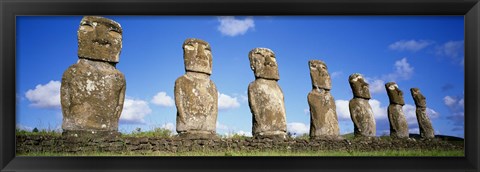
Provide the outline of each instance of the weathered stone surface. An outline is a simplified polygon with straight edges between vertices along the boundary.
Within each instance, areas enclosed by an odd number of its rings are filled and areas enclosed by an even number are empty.
[[[125,77],[120,71],[116,69],[115,64],[117,62],[121,47],[121,29],[119,24],[106,18],[96,17],[84,17],[78,32],[79,46],[79,59],[77,63],[69,67],[64,73],[62,77],[61,90],[61,101],[63,117],[62,129],[67,136],[79,136],[85,133],[90,133],[100,135],[111,135],[117,133],[118,127],[118,123],[123,107],[126,84]],[[114,34],[110,33],[112,29],[115,29]]]
[[[276,59],[275,55],[273,51],[267,48],[255,48],[249,52],[249,56],[250,66],[253,71],[256,78],[261,78],[275,80],[279,80],[278,65],[277,67]]]
[[[339,136],[338,118],[337,117],[336,110],[335,101],[333,97],[328,90],[318,89],[320,90],[312,90],[308,95],[308,102],[310,109],[310,138],[322,137],[326,137]]]
[[[408,127],[406,119],[404,113],[402,109],[402,105],[396,104],[390,104],[387,110],[390,127],[390,136],[394,138],[408,138],[409,136]]]
[[[326,64],[319,60],[310,60],[309,62],[310,74],[312,82],[312,91],[307,95],[308,102],[310,109],[310,139],[323,138],[335,138],[339,136],[338,118],[337,117],[336,110],[335,101],[333,97],[330,93],[331,86],[331,82],[330,77],[328,73]]]
[[[254,137],[277,137],[286,138],[286,116],[283,93],[277,82],[279,80],[278,69],[274,54],[271,50],[264,48],[254,48],[249,54],[250,65],[256,77],[255,81],[251,82],[248,87],[248,96],[249,104],[253,117],[252,133]]]
[[[190,38],[185,40],[183,44],[184,56],[184,60],[185,70],[187,71],[205,73],[210,75],[212,72],[212,57],[211,48],[208,42],[207,42],[203,40],[192,38]]]
[[[176,129],[180,136],[187,138],[211,138],[216,136],[216,123],[218,111],[218,95],[216,87],[214,83],[210,78],[212,61],[212,56],[210,52],[210,46],[205,41],[197,39],[187,39],[183,45],[186,74],[180,77],[175,81],[174,94],[177,111]]]
[[[388,94],[390,104],[394,104],[405,105],[403,94],[403,92],[399,89],[397,84],[394,82],[389,82],[385,84],[386,92],[387,90],[387,96]]]
[[[376,136],[376,125],[373,112],[371,107],[369,103],[369,99],[371,98],[369,90],[369,84],[365,82],[365,81],[362,75],[358,73],[355,73],[349,76],[349,81],[354,97],[350,100],[349,105],[349,109],[352,120],[354,124],[354,133],[355,137],[372,137]]]
[[[353,121],[354,125],[354,133],[355,137],[375,137],[376,135],[376,123],[375,121],[373,112],[368,99],[358,98],[354,98],[350,100],[349,105],[349,109],[352,121]]]
[[[432,126],[431,122],[426,112],[426,99],[423,95],[418,88],[411,88],[410,90],[416,105],[416,115],[419,126],[420,132],[421,137],[426,138],[434,138],[434,130]]]
[[[355,73],[349,76],[349,83],[351,87],[354,97],[368,99],[372,98],[371,97],[369,90],[369,84],[367,83],[366,82],[362,75],[357,73]]]
[[[93,16],[86,16],[81,21],[79,29],[77,33],[78,39],[78,57],[87,59],[104,61],[109,62],[118,63],[119,59],[120,51],[122,47],[122,29],[119,23],[109,19],[101,17]]]
[[[435,137],[433,128],[430,120],[426,112],[426,108],[418,107],[416,109],[416,114],[417,120],[419,125],[420,135],[422,138],[433,138]]]
[[[411,93],[411,94],[414,100],[414,102],[417,108],[418,107],[422,107],[426,108],[426,99],[424,95],[422,94],[421,93],[419,89],[417,88],[412,88],[410,89]]]
[[[310,73],[312,84],[312,88],[316,88],[330,90],[331,88],[331,80],[330,75],[329,75],[327,66],[323,61],[319,60],[310,60],[309,63]]]
[[[408,127],[406,119],[403,111],[402,108],[405,103],[404,104],[403,92],[399,89],[397,84],[394,82],[389,82],[385,84],[385,87],[389,98],[390,104],[387,111],[390,127],[390,136],[394,138],[408,138],[409,136]]]

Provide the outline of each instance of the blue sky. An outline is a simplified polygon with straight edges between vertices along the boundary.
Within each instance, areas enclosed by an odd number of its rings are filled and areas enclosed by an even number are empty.
[[[248,84],[255,79],[249,66],[248,53],[252,48],[263,47],[272,49],[276,55],[280,76],[279,85],[284,91],[288,130],[298,135],[309,132],[309,118],[307,94],[312,90],[307,60],[316,59],[325,61],[332,79],[332,94],[336,101],[341,134],[354,132],[348,109],[348,102],[353,96],[348,83],[348,76],[353,73],[361,73],[368,79],[372,96],[370,103],[374,111],[377,125],[377,135],[388,134],[389,128],[387,115],[388,99],[384,86],[386,82],[395,81],[404,94],[406,104],[404,110],[411,133],[418,133],[414,104],[409,89],[417,86],[427,99],[428,112],[436,133],[464,137],[464,16],[252,16],[219,17],[215,16],[104,16],[120,23],[123,29],[123,47],[117,67],[125,75],[127,82],[126,99],[119,126],[120,132],[130,132],[138,127],[147,130],[159,127],[175,130],[176,111],[173,99],[174,80],[184,74],[182,43],[186,38],[200,38],[210,43],[213,56],[213,71],[211,78],[215,83],[219,92],[219,106],[217,134],[245,133],[250,136],[252,119],[246,95]],[[39,128],[44,129],[60,129],[62,121],[59,93],[60,83],[63,72],[77,61],[77,32],[82,16],[19,16],[16,21],[17,83],[17,127],[25,129]]]

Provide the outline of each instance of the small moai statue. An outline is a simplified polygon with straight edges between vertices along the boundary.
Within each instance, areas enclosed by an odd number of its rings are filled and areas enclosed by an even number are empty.
[[[407,122],[403,111],[402,108],[405,104],[404,100],[403,93],[398,87],[398,85],[394,82],[389,82],[385,84],[385,86],[389,99],[389,103],[390,103],[387,110],[390,127],[390,136],[393,138],[408,138],[409,134]]]
[[[211,47],[206,41],[193,38],[185,40],[183,44],[184,62],[186,74],[183,75],[176,79],[174,89],[175,104],[177,109],[176,124],[176,130],[180,137],[190,139],[216,139],[216,125],[218,110],[218,95],[216,86],[210,78],[212,71],[212,58]]]
[[[336,108],[335,101],[333,97],[330,93],[331,87],[331,81],[330,76],[328,72],[326,64],[320,60],[310,60],[308,63],[310,69],[310,73],[312,84],[312,89],[309,93],[307,97],[308,102],[310,109],[310,139],[315,139],[319,138],[326,139],[339,139],[339,133],[338,118],[336,112]]]
[[[431,122],[426,112],[426,99],[423,95],[418,88],[411,88],[410,90],[416,106],[416,115],[419,126],[420,133],[420,137],[429,139],[434,138],[434,130],[432,126]]]
[[[369,100],[371,97],[369,90],[369,84],[365,82],[365,81],[362,75],[357,73],[355,73],[349,76],[349,83],[353,93],[354,97],[350,100],[349,105],[349,109],[352,120],[354,124],[354,133],[355,137],[376,137],[376,125],[373,112],[371,107],[369,103]]]
[[[126,81],[124,75],[115,67],[119,61],[119,57],[122,46],[122,29],[119,23],[106,18],[94,16],[85,16],[81,21],[79,29],[77,33],[78,39],[78,56],[79,60],[65,71],[62,77],[61,88],[61,102],[63,117],[62,127],[64,136],[82,136],[93,135],[98,137],[118,135],[118,123],[123,108],[126,86]]]
[[[248,85],[248,97],[249,105],[253,118],[252,135],[256,138],[265,138],[286,139],[286,115],[284,103],[284,96],[282,91],[277,82],[279,78],[278,68],[274,52],[272,50],[265,48],[255,48],[249,52],[249,56],[250,66],[253,71],[256,79]]]

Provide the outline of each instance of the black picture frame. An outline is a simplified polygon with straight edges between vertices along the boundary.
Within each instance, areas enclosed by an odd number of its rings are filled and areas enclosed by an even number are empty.
[[[460,171],[479,171],[479,117],[479,83],[480,31],[480,5],[478,0],[228,0],[174,0],[107,0],[103,1],[83,0],[0,0],[0,31],[1,45],[0,72],[1,80],[0,93],[0,171],[158,171],[308,171]],[[16,100],[15,73],[15,17],[21,15],[465,15],[465,157],[15,157],[15,104]]]

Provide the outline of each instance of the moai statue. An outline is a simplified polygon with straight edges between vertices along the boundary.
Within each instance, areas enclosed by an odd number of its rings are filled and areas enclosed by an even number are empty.
[[[284,96],[282,91],[277,82],[279,78],[278,68],[274,52],[272,50],[265,48],[255,48],[249,52],[249,56],[250,66],[254,73],[255,77],[255,81],[251,82],[248,87],[248,97],[249,105],[253,118],[252,134],[256,138],[279,138],[283,139],[286,138],[286,115],[284,103]]]
[[[356,73],[349,76],[349,81],[354,97],[350,100],[349,105],[349,109],[352,120],[354,124],[354,133],[355,137],[372,137],[376,136],[376,125],[373,112],[371,107],[369,103],[369,99],[371,98],[369,90],[369,85],[365,81],[361,74]]]
[[[174,93],[176,108],[177,108],[176,129],[180,137],[190,139],[212,139],[216,138],[216,125],[218,110],[218,95],[216,87],[214,83],[210,78],[212,71],[212,57],[210,45],[205,41],[199,39],[189,38],[183,43],[184,61],[186,74],[176,79],[174,89]]]
[[[426,138],[431,139],[429,138],[434,138],[434,130],[432,126],[431,122],[426,112],[426,98],[423,96],[418,88],[411,88],[410,90],[416,106],[416,115],[419,126],[420,131],[420,135],[422,138]]]
[[[119,61],[119,57],[122,46],[122,29],[119,23],[106,18],[94,16],[86,16],[81,21],[79,29],[77,33],[78,37],[78,56],[79,60],[65,71],[62,77],[61,90],[61,101],[63,117],[62,129],[64,135],[69,136],[89,135],[102,136],[108,136],[117,135],[119,119],[123,108],[126,85],[126,81],[124,75],[115,66]]]
[[[312,84],[312,91],[307,95],[308,102],[310,109],[310,139],[323,138],[335,139],[339,138],[339,134],[338,119],[336,112],[336,108],[335,101],[333,97],[330,93],[331,85],[331,81],[329,73],[328,73],[326,64],[322,61],[318,60],[310,60],[309,63],[310,73]]]
[[[388,110],[387,110],[390,127],[390,136],[393,138],[408,138],[409,134],[407,122],[404,113],[402,109],[403,105],[405,105],[403,96],[403,92],[398,88],[398,85],[394,82],[389,82],[385,84],[385,86],[389,99],[389,103]]]

